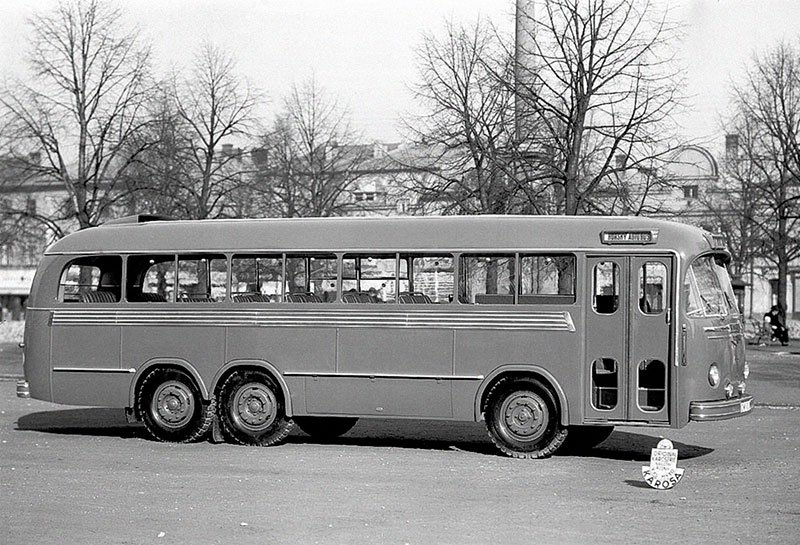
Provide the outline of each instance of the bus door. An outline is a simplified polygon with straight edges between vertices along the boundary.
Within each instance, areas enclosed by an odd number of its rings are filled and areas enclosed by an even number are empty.
[[[586,363],[586,379],[585,413],[587,421],[623,421],[660,423],[668,421],[668,367],[671,345],[670,329],[672,292],[672,259],[668,256],[595,256],[587,258]]]

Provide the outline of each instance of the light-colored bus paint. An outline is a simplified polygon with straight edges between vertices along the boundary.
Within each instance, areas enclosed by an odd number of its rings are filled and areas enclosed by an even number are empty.
[[[451,390],[453,419],[465,414],[457,397],[468,395],[473,419],[480,419],[480,401],[489,382],[503,369],[536,373],[553,386],[562,408],[561,423],[584,424],[581,406],[587,395],[585,338],[587,321],[585,260],[592,256],[673,256],[673,288],[679,288],[688,265],[699,255],[721,253],[706,233],[694,227],[644,218],[489,217],[364,219],[224,220],[109,225],[72,234],[49,247],[34,282],[29,311],[40,317],[49,313],[49,334],[57,327],[63,332],[90,331],[94,326],[119,328],[122,349],[113,359],[120,369],[108,374],[124,376],[130,368],[139,368],[131,383],[130,403],[135,399],[133,388],[144,371],[139,361],[178,361],[193,376],[206,399],[226,370],[245,361],[269,370],[283,390],[289,414],[307,414],[293,405],[293,395],[306,403],[305,381],[312,377],[339,380],[370,379],[395,381],[399,384],[441,380],[458,387]],[[120,255],[163,254],[225,254],[290,254],[314,251],[337,256],[340,262],[345,253],[373,253],[452,254],[455,267],[461,253],[496,253],[575,254],[577,287],[575,302],[541,305],[511,305],[478,307],[454,301],[432,309],[389,304],[371,310],[337,302],[302,306],[290,303],[242,304],[229,300],[211,304],[175,303],[128,303],[79,305],[54,302],[53,284],[71,256]],[[694,348],[700,341],[723,342],[735,333],[714,332],[715,340],[704,328],[720,326],[707,320],[686,320],[681,289],[672,289],[668,301],[670,334],[668,399],[669,425],[679,427],[688,422],[688,400],[720,400],[720,392],[708,389],[701,368],[722,349],[715,346]],[[434,359],[420,359],[411,370],[400,367],[402,345],[392,341],[392,332],[442,344]],[[658,238],[651,244],[601,245],[600,233],[605,230],[623,231],[627,229],[658,230]],[[91,374],[98,369],[113,369],[111,365],[78,366],[58,361],[60,345],[69,341],[70,335],[61,335],[56,347],[50,339],[47,355],[52,367]],[[367,372],[369,351],[354,344],[375,337],[390,360]],[[681,330],[685,325],[694,362],[681,368]],[[169,347],[177,339],[196,344],[193,350],[182,350],[181,358],[170,358]],[[28,337],[45,324],[30,321],[25,344],[32,345]],[[152,353],[137,360],[136,353],[149,346]],[[423,343],[411,340],[408,348],[412,350]],[[37,389],[46,387],[41,372]],[[50,396],[55,402],[50,375]]]

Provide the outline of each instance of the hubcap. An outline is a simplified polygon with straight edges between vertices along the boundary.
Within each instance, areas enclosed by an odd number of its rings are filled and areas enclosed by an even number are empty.
[[[235,393],[231,409],[233,419],[240,428],[253,432],[259,432],[268,428],[275,420],[277,416],[277,400],[274,394],[266,385],[259,383],[249,383],[240,387]]]
[[[512,438],[518,441],[534,441],[538,439],[545,433],[549,418],[549,412],[546,405],[539,396],[532,392],[523,391],[515,393],[506,398],[501,407],[501,425]]]
[[[184,383],[177,381],[169,381],[160,385],[154,393],[151,404],[151,413],[156,422],[166,428],[176,429],[185,425],[191,418],[194,412],[194,396]]]

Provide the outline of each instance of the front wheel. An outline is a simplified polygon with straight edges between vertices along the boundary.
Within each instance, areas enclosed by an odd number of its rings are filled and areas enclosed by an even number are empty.
[[[190,442],[201,439],[209,429],[213,420],[214,402],[204,403],[194,380],[183,370],[157,368],[148,372],[139,387],[136,399],[136,410],[149,434],[157,440],[167,442]]]
[[[254,370],[234,371],[223,383],[218,393],[217,414],[222,434],[229,441],[243,445],[270,446],[280,443],[287,437],[293,426],[293,421],[286,416],[284,400],[280,389],[269,375],[261,371]]]
[[[295,417],[294,420],[300,429],[311,437],[318,439],[327,440],[336,438],[348,432],[354,427],[358,420],[357,418],[341,417]]]
[[[506,455],[518,458],[545,458],[553,454],[563,443],[567,435],[567,429],[560,424],[560,413],[558,404],[551,390],[537,379],[525,377],[521,378],[507,377],[498,381],[490,390],[485,402],[485,420],[489,435],[496,447]]]

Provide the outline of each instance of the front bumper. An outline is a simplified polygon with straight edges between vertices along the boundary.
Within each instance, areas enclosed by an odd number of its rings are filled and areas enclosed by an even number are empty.
[[[689,419],[692,421],[712,421],[729,419],[745,415],[751,412],[753,408],[753,397],[750,395],[743,395],[737,398],[713,401],[693,402],[690,403]]]
[[[30,386],[28,382],[24,380],[20,380],[17,382],[16,391],[17,397],[19,398],[30,399]]]

